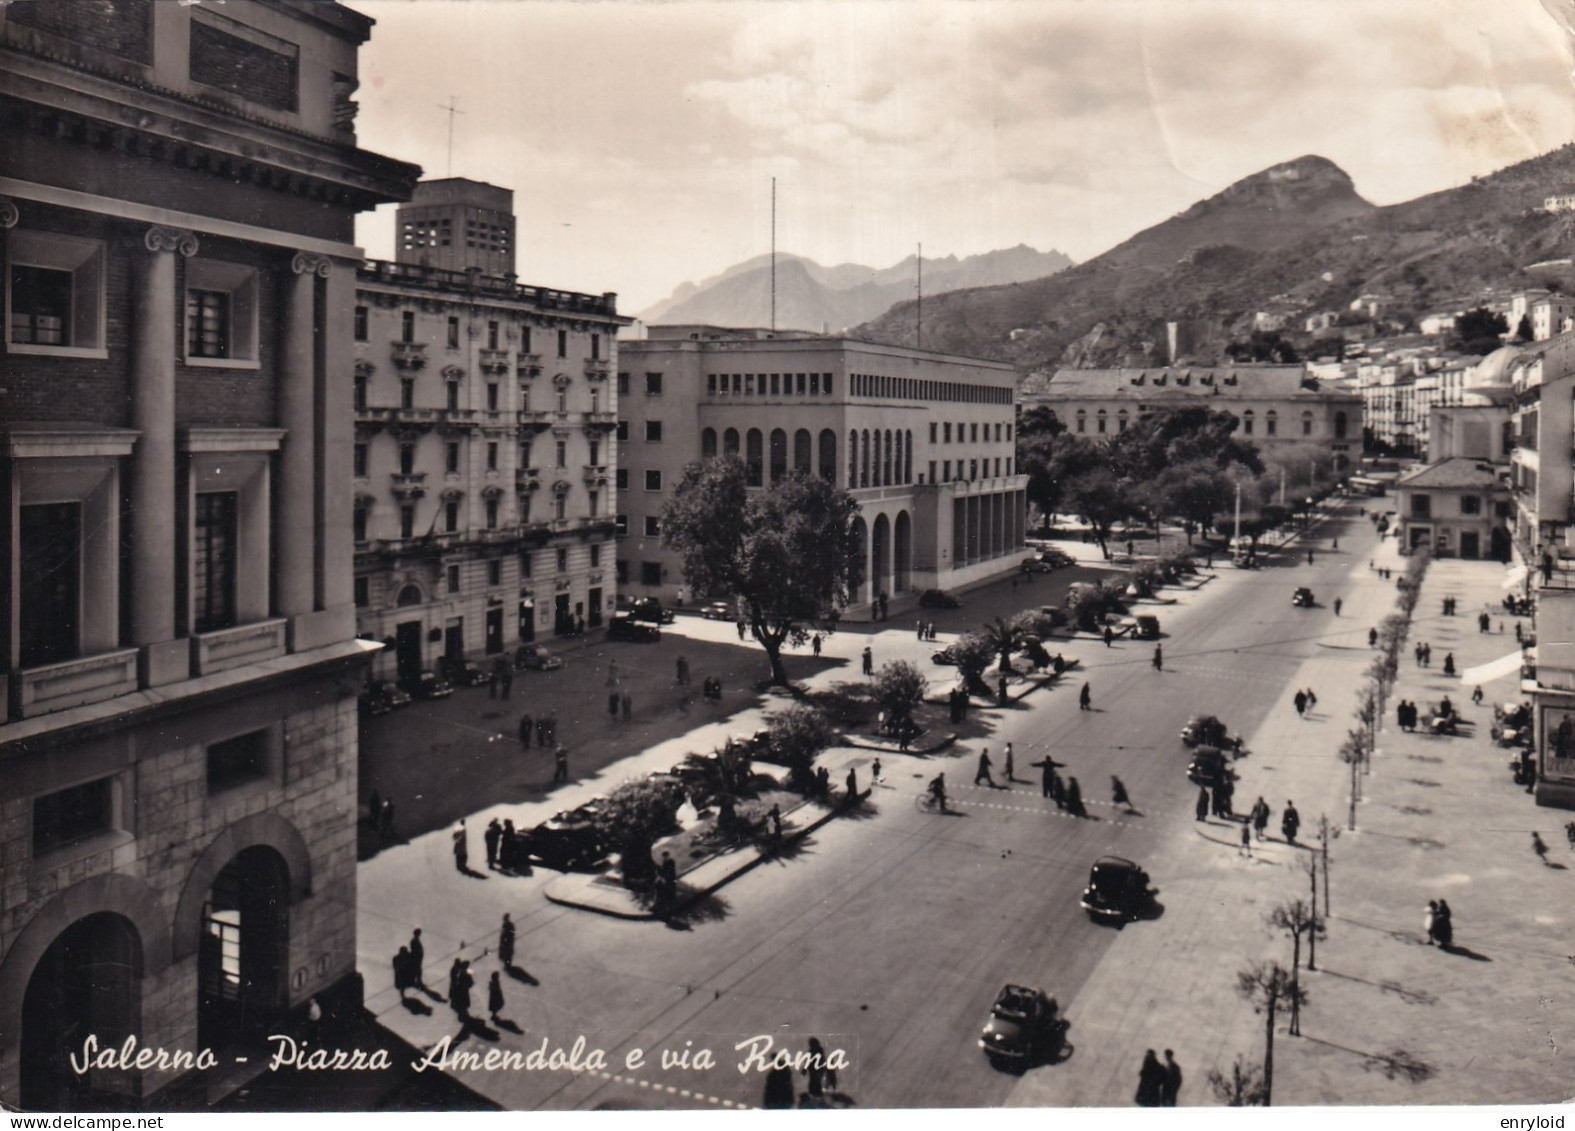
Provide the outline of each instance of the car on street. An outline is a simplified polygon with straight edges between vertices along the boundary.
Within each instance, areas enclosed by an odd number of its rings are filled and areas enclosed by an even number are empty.
[[[1056,1052],[1069,1025],[1060,1015],[1057,1000],[1038,988],[1007,983],[993,1003],[977,1043],[995,1067],[1024,1068]]]
[[[1190,748],[1206,745],[1224,748],[1239,748],[1241,741],[1240,737],[1230,735],[1226,724],[1214,715],[1194,715],[1184,725],[1180,733],[1183,744]]]
[[[417,674],[411,684],[411,691],[415,698],[426,700],[445,698],[453,694],[453,686],[445,677],[433,671],[425,670]]]
[[[1297,587],[1293,594],[1292,601],[1293,607],[1306,608],[1312,608],[1316,604],[1313,592],[1309,587]]]
[[[452,686],[471,687],[485,685],[490,681],[490,674],[472,660],[443,658],[439,661],[438,668],[443,677],[449,681]]]
[[[673,611],[662,606],[661,602],[652,596],[634,600],[626,609],[635,619],[659,625],[674,623],[675,615]]]
[[[704,619],[715,620],[735,620],[735,610],[732,602],[722,601],[713,601],[702,607],[701,614]]]
[[[1079,905],[1092,919],[1124,922],[1141,917],[1151,905],[1155,891],[1151,888],[1148,874],[1135,863],[1124,858],[1109,855],[1101,857],[1092,865],[1088,884],[1085,888]]]
[[[544,645],[533,643],[520,645],[516,655],[516,666],[524,670],[554,670],[562,667],[563,663],[561,658],[551,653]]]
[[[1234,774],[1222,749],[1211,745],[1201,745],[1196,748],[1187,768],[1187,775],[1192,784],[1214,790],[1228,780],[1234,780]]]
[[[932,662],[940,665],[955,666],[959,663],[954,645],[949,645],[932,653]]]
[[[929,589],[922,593],[919,602],[920,607],[925,608],[953,609],[961,607],[961,602],[955,597],[945,591],[938,589]]]
[[[563,813],[556,816],[530,830],[526,837],[526,848],[532,863],[565,872],[594,869],[606,861],[608,851],[598,824],[589,817],[575,813]]]
[[[1135,630],[1134,635],[1143,639],[1158,639],[1160,635],[1160,623],[1157,616],[1150,614],[1139,614],[1134,618]]]
[[[618,612],[613,615],[608,624],[607,639],[617,641],[644,642],[652,642],[660,640],[661,636],[659,625],[636,619],[629,612]]]
[[[380,716],[388,713],[396,708],[407,705],[412,701],[410,693],[391,681],[378,681],[369,685],[359,696],[359,705],[362,712],[370,716]]]

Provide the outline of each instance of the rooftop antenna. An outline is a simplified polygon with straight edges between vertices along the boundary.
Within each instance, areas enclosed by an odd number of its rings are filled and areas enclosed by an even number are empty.
[[[772,332],[776,332],[776,179],[773,175],[771,182],[771,239],[770,262],[770,282],[771,296],[770,327]]]
[[[464,114],[464,111],[459,111],[456,106],[457,98],[451,95],[448,106],[439,106],[448,112],[447,159],[447,169],[446,176],[452,177],[452,153],[454,130],[454,119],[456,114]]]
[[[916,264],[917,274],[916,330],[916,347],[922,349],[922,241],[917,246],[917,260]]]

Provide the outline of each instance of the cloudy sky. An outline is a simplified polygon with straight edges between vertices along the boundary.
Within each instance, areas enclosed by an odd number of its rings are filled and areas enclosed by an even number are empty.
[[[618,291],[620,311],[635,314],[686,280],[698,280],[770,248],[770,181],[778,179],[777,247],[823,262],[891,266],[922,244],[926,257],[972,254],[1023,243],[1085,260],[1253,171],[1316,152],[1342,165],[1368,200],[1388,204],[1452,185],[1572,140],[1575,115],[1570,38],[1558,21],[1571,0],[517,0],[350,0],[379,22],[361,56],[361,145],[423,165],[429,176],[462,175],[514,189],[522,282],[594,293]],[[359,239],[373,256],[392,257],[392,211],[362,219]],[[448,159],[449,99],[454,98],[452,167]]]

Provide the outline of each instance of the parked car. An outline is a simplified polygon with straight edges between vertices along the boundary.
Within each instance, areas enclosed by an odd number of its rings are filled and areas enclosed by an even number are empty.
[[[954,609],[961,607],[961,602],[949,593],[938,589],[931,589],[924,591],[921,595],[919,602],[920,607],[925,608]]]
[[[445,658],[439,661],[438,669],[453,686],[473,687],[488,684],[491,674],[471,660]]]
[[[674,623],[675,616],[672,610],[664,608],[659,600],[655,598],[647,597],[637,599],[630,605],[628,610],[635,619],[660,625]]]
[[[957,665],[958,659],[953,645],[949,645],[932,653],[932,662],[942,665],[951,666]]]
[[[1240,749],[1242,742],[1241,737],[1230,735],[1226,724],[1217,717],[1210,715],[1194,715],[1183,727],[1180,735],[1184,744],[1190,748],[1202,745],[1213,746],[1225,749]]]
[[[1140,614],[1135,617],[1135,636],[1144,639],[1158,639],[1160,635],[1160,624],[1157,616],[1149,614]]]
[[[359,705],[362,712],[370,716],[378,716],[388,713],[398,707],[407,705],[412,701],[409,693],[392,681],[378,681],[369,685],[359,696]]]
[[[635,619],[629,612],[616,612],[608,623],[607,640],[614,640],[636,642],[651,642],[660,640],[660,629],[658,625]]]
[[[1060,1016],[1057,1000],[1038,988],[1006,984],[994,1002],[978,1040],[979,1046],[996,1067],[1024,1067],[1057,1051],[1069,1024]]]
[[[562,659],[552,654],[544,645],[533,643],[519,645],[516,654],[516,666],[523,670],[554,670],[562,667],[563,663]]]
[[[1292,601],[1293,607],[1306,608],[1311,608],[1315,606],[1315,599],[1312,590],[1306,587],[1297,587],[1293,594]]]
[[[537,826],[527,834],[526,848],[532,862],[561,871],[591,870],[605,862],[608,852],[598,825],[587,817],[573,813],[559,814]]]
[[[435,672],[428,670],[419,673],[412,682],[411,690],[416,698],[430,700],[452,696],[453,686],[446,678]]]
[[[1187,768],[1187,775],[1192,784],[1213,789],[1224,783],[1227,779],[1234,780],[1234,774],[1222,749],[1211,745],[1201,745],[1196,748]]]
[[[734,620],[736,615],[733,604],[725,601],[712,601],[701,608],[701,616],[706,619],[717,620]]]
[[[1082,895],[1080,905],[1093,919],[1123,922],[1138,918],[1151,906],[1154,894],[1148,874],[1132,861],[1114,856],[1102,856],[1091,867],[1089,882]]]

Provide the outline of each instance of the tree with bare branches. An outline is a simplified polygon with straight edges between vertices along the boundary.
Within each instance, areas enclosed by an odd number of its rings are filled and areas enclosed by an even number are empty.
[[[1302,940],[1304,936],[1310,940],[1323,932],[1323,922],[1305,900],[1297,898],[1285,902],[1274,908],[1266,917],[1266,922],[1271,929],[1283,932],[1290,937],[1293,943],[1293,962],[1290,973],[1293,989],[1298,991],[1291,994],[1286,1001],[1291,1010],[1288,1031],[1290,1035],[1299,1035],[1299,972]]]
[[[1238,1054],[1232,1064],[1228,1074],[1214,1068],[1207,1074],[1207,1081],[1214,1095],[1227,1106],[1266,1106],[1267,1096],[1262,1070],[1257,1065],[1249,1063],[1243,1054]]]
[[[1306,1001],[1305,992],[1301,990],[1292,974],[1276,962],[1262,963],[1255,962],[1237,973],[1237,992],[1252,1004],[1254,1012],[1265,1016],[1266,1037],[1262,1092],[1262,1106],[1271,1106],[1273,1071],[1273,1049],[1276,1017],[1280,1007],[1294,1003],[1297,1008]]]

